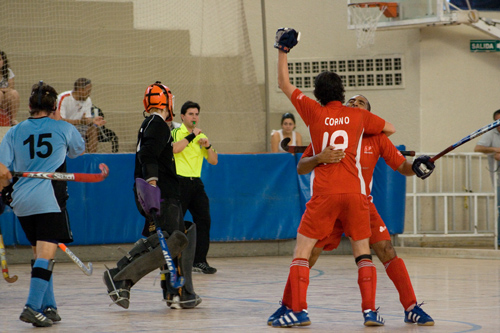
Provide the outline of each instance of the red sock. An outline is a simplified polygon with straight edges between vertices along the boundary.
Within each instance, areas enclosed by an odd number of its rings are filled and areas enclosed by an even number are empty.
[[[307,290],[309,283],[309,276],[310,272],[308,260],[303,258],[297,258],[292,261],[290,268],[290,272],[289,279],[290,277],[291,295],[292,293],[291,307],[294,312],[299,312],[303,310],[307,309],[307,303],[306,299],[307,295]]]
[[[368,310],[375,310],[376,283],[377,281],[376,269],[372,261],[368,259],[362,259],[357,263],[358,269],[358,283],[360,290],[361,294],[362,302],[361,306],[363,311]]]
[[[290,275],[289,275],[287,280],[283,295],[282,300],[282,305],[284,305],[288,307],[289,308],[291,308],[292,304],[292,292],[290,279]]]
[[[385,268],[387,273],[389,277],[393,282],[400,295],[400,301],[403,306],[405,310],[417,302],[410,278],[403,260],[396,256],[396,257],[384,263]]]

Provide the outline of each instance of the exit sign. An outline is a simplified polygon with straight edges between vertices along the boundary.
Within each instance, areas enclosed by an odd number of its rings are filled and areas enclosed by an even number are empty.
[[[470,40],[470,51],[473,52],[500,52],[500,40]]]

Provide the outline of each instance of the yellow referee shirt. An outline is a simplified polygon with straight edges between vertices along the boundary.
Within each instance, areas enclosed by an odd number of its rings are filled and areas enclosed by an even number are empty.
[[[207,138],[207,136],[202,133],[200,135],[196,136],[194,140],[190,142],[182,152],[174,154],[174,156],[177,174],[184,177],[201,177],[203,158],[208,159],[208,150],[200,146],[198,142],[200,138]],[[177,142],[183,139],[190,134],[190,133],[183,123],[180,127],[172,130],[173,141]]]

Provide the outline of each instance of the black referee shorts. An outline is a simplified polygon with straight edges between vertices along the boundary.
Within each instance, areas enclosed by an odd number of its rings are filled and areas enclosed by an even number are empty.
[[[52,213],[38,214],[29,216],[19,217],[18,218],[25,233],[27,238],[32,246],[35,246],[38,240],[46,241],[56,243],[69,243],[73,242],[72,233],[70,227],[69,218],[66,209],[64,209],[59,213]]]

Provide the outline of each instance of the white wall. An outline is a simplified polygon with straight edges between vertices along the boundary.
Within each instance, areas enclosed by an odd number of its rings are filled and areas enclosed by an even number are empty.
[[[470,40],[477,39],[494,39],[483,32],[468,26],[455,26],[451,27],[427,28],[422,30],[420,47],[422,63],[420,70],[421,74],[421,88],[422,149],[429,151],[439,151],[454,143],[479,128],[493,121],[492,115],[494,111],[500,109],[500,52],[492,53],[470,53]],[[460,152],[472,151],[478,139],[459,147],[456,151]],[[500,18],[500,12],[484,12],[480,14],[492,18]]]

